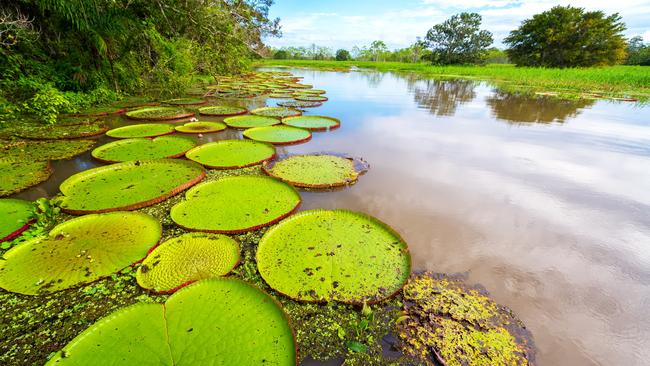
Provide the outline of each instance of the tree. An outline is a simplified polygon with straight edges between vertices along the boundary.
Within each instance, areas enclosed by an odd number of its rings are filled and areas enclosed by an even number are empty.
[[[350,52],[344,49],[338,49],[336,53],[336,60],[339,61],[347,61],[351,59],[351,57]]]
[[[626,43],[622,33],[626,28],[620,17],[617,13],[607,16],[601,11],[586,11],[582,8],[557,6],[548,11],[535,15],[531,19],[525,20],[519,28],[511,32],[504,42],[509,46],[507,52],[511,61],[518,65],[527,66],[556,67],[583,67],[618,64],[624,60]]]
[[[384,42],[380,40],[377,40],[372,42],[370,46],[369,51],[372,55],[373,61],[381,61],[388,52],[388,48]]]
[[[273,58],[276,59],[281,60],[285,60],[289,58],[289,55],[287,51],[283,49],[279,50],[276,50],[273,55]]]
[[[643,38],[639,36],[631,38],[626,51],[627,55],[627,58],[625,63],[629,65],[633,65],[650,66],[650,44],[643,44]]]
[[[425,38],[427,46],[432,50],[432,58],[434,63],[445,64],[474,64],[483,62],[488,47],[492,44],[493,40],[492,34],[488,31],[480,29],[482,18],[478,13],[467,13],[463,12],[454,16],[442,23],[434,26],[428,32]]]

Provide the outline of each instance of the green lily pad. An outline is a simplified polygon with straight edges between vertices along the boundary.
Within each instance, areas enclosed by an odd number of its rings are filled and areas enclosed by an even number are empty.
[[[188,230],[219,233],[241,233],[270,225],[291,214],[299,205],[301,201],[299,193],[291,186],[273,178],[261,176],[233,176],[202,184],[190,189],[186,194],[187,200],[176,205],[171,210],[171,218],[178,225]]]
[[[203,105],[208,103],[208,101],[201,98],[178,98],[176,99],[172,99],[164,101],[163,102],[163,103],[171,105],[182,106]]]
[[[298,91],[299,94],[318,95],[325,94],[326,92],[325,90],[317,89],[302,89]]]
[[[322,104],[321,102],[309,101],[297,101],[293,100],[295,101],[288,101],[276,103],[279,105],[277,106],[292,108],[296,108],[300,109],[305,108],[312,108],[321,106]]]
[[[46,365],[81,366],[89,365],[108,366],[121,364],[136,365],[183,366],[206,365],[261,365],[296,366],[297,353],[294,336],[287,317],[278,303],[262,291],[240,280],[227,278],[214,278],[197,282],[171,295],[165,304],[139,303],[119,310],[100,320],[79,335],[50,359]]]
[[[406,282],[410,273],[410,257],[406,243],[395,231],[375,218],[359,213],[342,210],[311,210],[294,215],[267,231],[259,243],[257,251],[257,262],[259,271],[264,280],[275,290],[297,300],[308,301],[336,301],[355,304],[374,303],[390,297],[398,292]]]
[[[148,124],[140,124],[125,126],[110,130],[105,134],[110,137],[123,139],[126,138],[141,138],[161,136],[173,133],[174,131],[174,126],[170,124],[154,123]]]
[[[301,111],[294,109],[282,107],[263,107],[265,108],[260,108],[252,110],[251,113],[255,115],[271,117],[282,118],[302,115]]]
[[[212,133],[222,131],[228,127],[224,123],[218,122],[190,122],[175,128],[177,132],[186,133],[196,134],[203,133]]]
[[[236,267],[240,259],[238,242],[227,236],[218,234],[198,233],[188,233],[171,239],[162,244],[150,253],[139,268],[136,276],[138,284],[142,287],[160,293],[171,293],[188,284],[199,280],[227,275]]]
[[[300,94],[295,96],[296,101],[316,102],[324,102],[328,100],[328,98],[324,96],[316,95],[312,95]]]
[[[60,160],[69,159],[90,150],[96,143],[94,140],[59,140],[37,141],[20,141],[9,144],[0,149],[0,155],[4,161],[26,161],[35,160],[39,161],[50,160]]]
[[[282,123],[289,126],[297,127],[307,129],[313,131],[327,131],[335,129],[340,127],[340,121],[336,118],[321,116],[300,116],[296,117],[290,117],[282,119]]]
[[[276,92],[269,94],[270,99],[271,98],[284,99],[292,99],[293,97],[293,93],[289,92]]]
[[[91,169],[72,175],[61,184],[60,189],[63,195],[60,200],[63,211],[74,214],[80,214],[106,212],[124,210],[132,210],[152,205],[181,192],[202,180],[205,176],[205,172],[201,166],[193,162],[183,160],[165,159],[158,160],[134,161],[114,164]]]
[[[252,115],[247,115],[243,116],[229,117],[224,119],[224,123],[228,125],[228,127],[239,129],[246,129],[258,127],[272,126],[281,124],[281,122],[278,118]]]
[[[246,108],[231,106],[210,106],[206,107],[199,108],[199,112],[201,115],[214,116],[232,116],[244,114],[248,112]]]
[[[16,133],[16,135],[23,138],[41,140],[64,139],[73,139],[77,138],[95,136],[104,134],[109,128],[101,124],[95,123],[88,124],[84,123],[80,123],[78,124],[69,124],[45,126],[27,128]]]
[[[368,165],[363,160],[349,157],[326,154],[314,154],[312,155],[295,155],[276,162],[264,163],[263,168],[264,172],[268,175],[286,182],[294,186],[309,188],[330,188],[354,184],[360,175],[368,171]]]
[[[161,136],[152,139],[144,138],[124,139],[108,143],[97,148],[92,151],[92,156],[100,161],[109,163],[130,161],[135,160],[144,160],[166,158],[175,158],[184,156],[187,151],[196,146],[195,140],[181,136]]]
[[[243,135],[247,138],[262,142],[266,142],[277,145],[293,144],[308,141],[313,137],[310,131],[305,129],[288,126],[271,126],[269,127],[260,127],[249,129],[243,132]]]
[[[19,161],[13,162],[0,160],[0,196],[7,196],[21,191],[38,184],[46,180],[51,176],[52,172],[49,161]]]
[[[33,206],[32,202],[16,199],[0,199],[0,242],[10,240],[19,235],[28,228],[31,222],[33,222]]]
[[[103,107],[95,107],[83,110],[79,113],[74,116],[81,117],[97,117],[106,116],[110,114],[120,114],[126,112],[126,109],[122,108],[118,108],[111,106],[107,106]]]
[[[8,291],[31,295],[54,292],[85,284],[110,275],[144,258],[149,250],[159,241],[162,231],[160,223],[154,218],[142,213],[116,212],[114,213],[82,216],[65,222],[55,227],[47,237],[31,239],[11,249],[4,254],[4,260],[0,261],[0,287]]]
[[[213,169],[231,169],[242,168],[257,165],[270,160],[276,156],[275,149],[273,146],[265,143],[248,140],[224,140],[216,142],[210,143],[199,146],[187,152],[186,157],[191,160]]]
[[[185,110],[181,108],[173,107],[146,107],[130,111],[125,114],[127,118],[135,120],[148,120],[155,121],[170,120],[186,118],[193,117],[194,113]]]

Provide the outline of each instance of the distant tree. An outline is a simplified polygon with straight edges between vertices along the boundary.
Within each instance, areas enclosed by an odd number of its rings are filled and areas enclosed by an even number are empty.
[[[442,23],[434,26],[428,32],[425,38],[426,44],[432,51],[431,57],[434,63],[447,64],[474,64],[483,62],[487,49],[493,42],[492,32],[480,29],[482,19],[480,15],[476,13],[467,13],[463,12],[454,16]]]
[[[289,58],[289,54],[286,50],[282,50],[276,50],[273,55],[274,60],[275,59],[284,60]]]
[[[351,57],[350,52],[344,49],[338,49],[336,53],[336,60],[339,61],[347,61],[351,59]]]
[[[650,66],[650,44],[643,44],[643,38],[639,36],[633,38],[628,42],[628,46],[626,50],[627,58],[625,63],[629,65],[633,65]]]
[[[504,42],[509,46],[507,52],[510,59],[517,65],[551,67],[582,67],[617,64],[624,60],[626,43],[622,33],[627,28],[617,13],[607,16],[601,11],[586,11],[582,8],[557,6],[548,11],[535,15],[531,19],[525,20],[519,28],[511,32]]]
[[[372,56],[374,62],[375,61],[382,61],[385,57],[388,52],[389,52],[388,48],[384,42],[380,40],[377,40],[372,42],[368,51],[369,51]]]
[[[509,61],[507,53],[503,50],[501,50],[495,47],[491,47],[493,48],[488,49],[486,55],[485,62],[487,63],[504,64],[509,63]]]

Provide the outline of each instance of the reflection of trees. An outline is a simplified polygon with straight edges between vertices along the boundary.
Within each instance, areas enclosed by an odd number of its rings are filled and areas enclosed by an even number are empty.
[[[434,80],[424,80],[420,83],[412,83],[409,79],[409,86],[419,107],[428,109],[432,114],[440,116],[450,116],[454,115],[459,105],[470,102],[477,96],[475,92],[476,82],[467,80],[452,80],[448,81]]]
[[[486,99],[487,103],[492,108],[492,114],[498,119],[513,123],[551,123],[553,122],[564,123],[567,118],[573,118],[579,115],[581,109],[593,105],[596,101],[583,99],[579,100],[565,100],[557,98],[547,97],[533,97],[497,91],[491,96]]]

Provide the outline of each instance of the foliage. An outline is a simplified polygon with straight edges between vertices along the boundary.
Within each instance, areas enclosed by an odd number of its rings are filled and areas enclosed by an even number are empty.
[[[549,10],[536,15],[525,21],[505,39],[505,43],[509,45],[507,52],[510,59],[519,66],[563,67],[582,67],[612,65],[620,63],[624,60],[626,43],[622,33],[626,28],[620,17],[617,13],[607,16],[603,11],[586,11],[582,8],[567,6],[556,6]]]
[[[337,61],[347,61],[351,59],[351,55],[350,52],[344,49],[339,49],[338,51],[337,49],[336,55],[335,57]]]
[[[454,16],[442,23],[434,26],[428,32],[425,38],[427,46],[432,50],[432,59],[433,63],[442,64],[474,64],[484,62],[486,51],[493,41],[492,34],[485,30],[480,30],[482,18],[478,13],[467,13],[463,12]]]
[[[631,65],[635,65],[650,66],[650,44],[643,44],[643,38],[639,36],[632,38],[629,42],[626,50],[627,58],[625,64]]]

